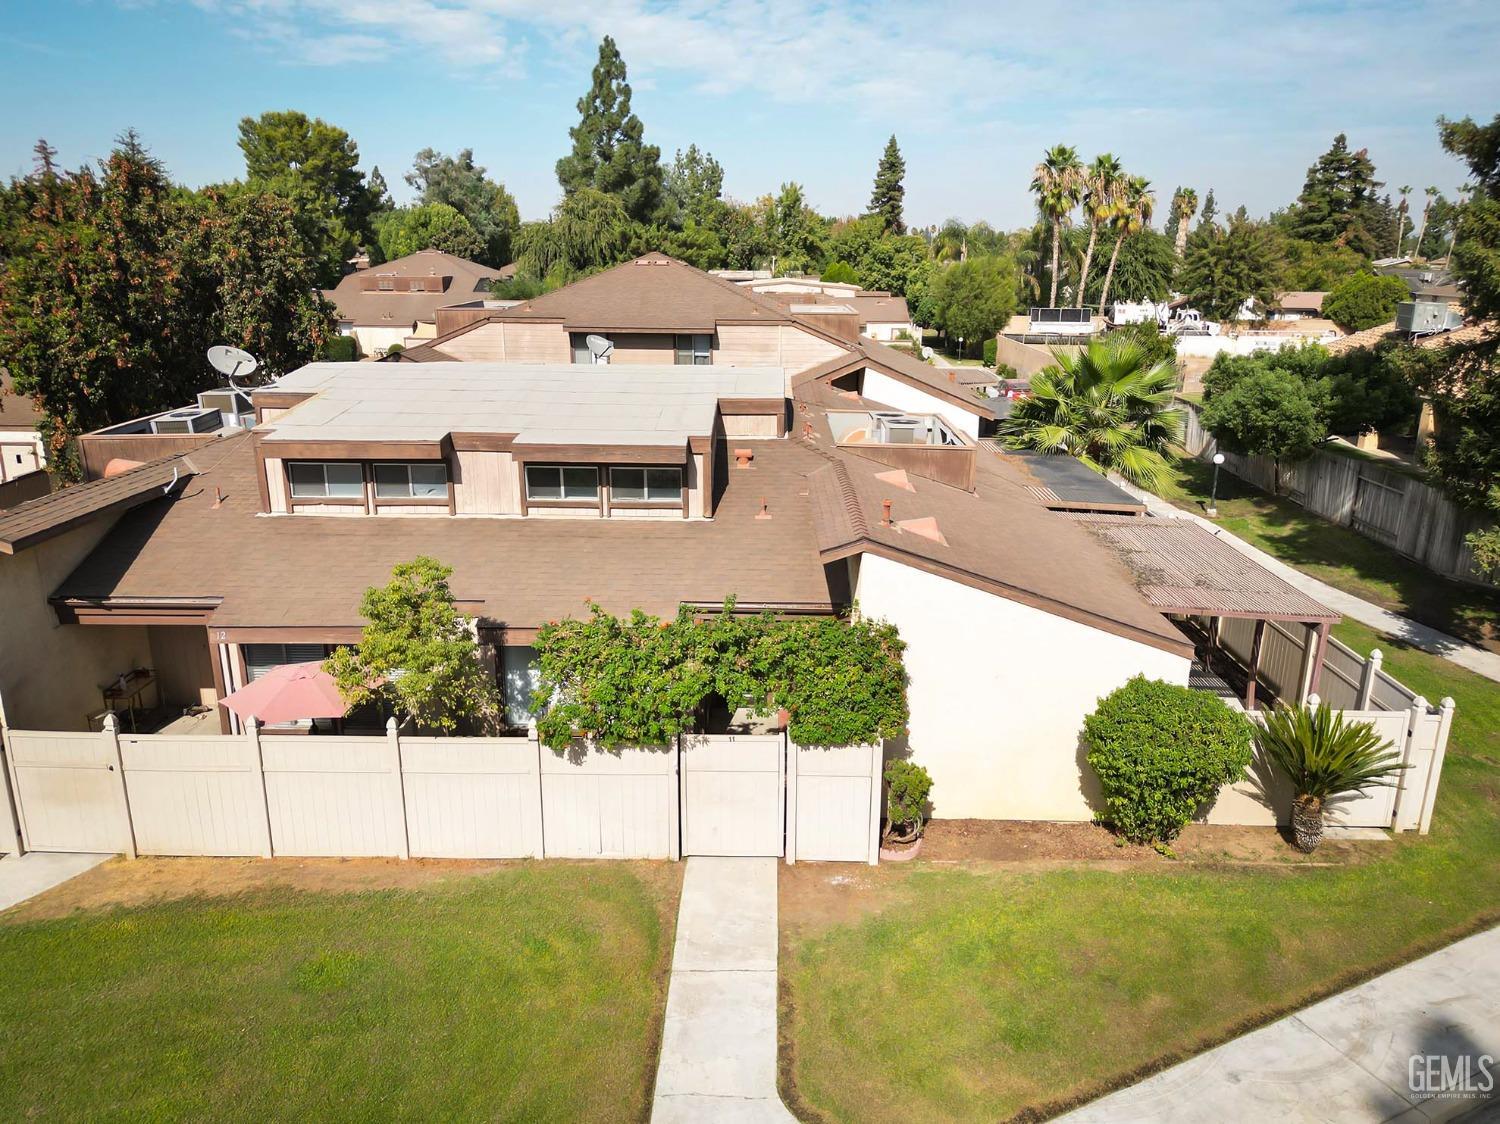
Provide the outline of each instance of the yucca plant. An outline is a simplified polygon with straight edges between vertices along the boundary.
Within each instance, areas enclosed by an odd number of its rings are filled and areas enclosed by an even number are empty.
[[[1325,802],[1336,797],[1394,784],[1398,773],[1407,766],[1368,722],[1348,722],[1342,713],[1321,702],[1314,709],[1280,704],[1265,715],[1265,725],[1255,736],[1262,753],[1289,777],[1296,791],[1291,813],[1295,847],[1310,854],[1323,839]]]

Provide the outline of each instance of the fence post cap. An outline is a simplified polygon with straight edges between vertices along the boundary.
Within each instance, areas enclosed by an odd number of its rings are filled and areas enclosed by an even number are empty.
[[[1369,656],[1369,661],[1377,664],[1383,662],[1383,654],[1382,650],[1378,648],[1373,648],[1370,653]]]
[[[1456,701],[1450,696],[1445,696],[1440,702],[1440,708],[1444,710],[1452,710],[1456,708]]]
[[[393,734],[398,732],[398,726],[397,719],[393,716],[387,719],[386,727],[385,727],[388,734]]]
[[[1306,699],[1307,708],[1314,709],[1321,705],[1321,700],[1319,695],[1315,693],[1310,693]]]
[[[1430,705],[1427,699],[1421,695],[1417,695],[1411,704],[1414,709],[1419,709],[1425,712]]]
[[[102,731],[107,733],[114,734],[119,732],[119,724],[117,715],[113,711],[106,713],[103,720],[102,727]]]

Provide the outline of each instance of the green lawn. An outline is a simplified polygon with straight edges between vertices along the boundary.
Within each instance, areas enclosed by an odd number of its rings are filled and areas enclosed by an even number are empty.
[[[1492,650],[1500,651],[1500,593],[1443,579],[1422,566],[1353,531],[1320,518],[1288,500],[1264,494],[1226,472],[1220,472],[1217,522],[1252,545],[1338,588]],[[1203,515],[1210,495],[1212,467],[1184,457],[1174,462],[1172,476],[1159,493],[1171,503]]]
[[[550,863],[521,865],[413,889],[336,894],[281,889],[76,913],[63,919],[0,925],[0,1118],[266,1120],[645,1120],[649,1109],[677,889],[677,868]]]
[[[790,1094],[819,1117],[839,1121],[926,1119],[989,1121],[1099,1093],[1363,978],[1500,919],[1500,687],[1476,677],[1436,677],[1426,654],[1390,651],[1392,669],[1422,690],[1455,694],[1460,705],[1431,835],[1366,845],[1364,860],[1338,866],[1243,867],[1183,864],[1119,872],[1080,867],[1039,871],[992,867],[885,866],[872,879],[885,907],[863,920],[793,929],[783,934],[784,1017],[788,1022]]]

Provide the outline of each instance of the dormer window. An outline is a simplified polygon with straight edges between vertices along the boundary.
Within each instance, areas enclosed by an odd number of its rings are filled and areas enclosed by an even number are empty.
[[[448,478],[446,465],[441,462],[416,462],[412,463],[376,463],[373,468],[376,499],[411,499],[446,498],[448,493]]]
[[[610,492],[611,502],[681,503],[682,498],[682,470],[678,468],[650,468],[617,467],[610,469]]]
[[[291,498],[296,499],[355,499],[364,497],[363,467],[358,462],[293,462],[286,465]]]
[[[526,496],[528,501],[597,501],[599,492],[598,469],[590,467],[528,465],[526,469]]]

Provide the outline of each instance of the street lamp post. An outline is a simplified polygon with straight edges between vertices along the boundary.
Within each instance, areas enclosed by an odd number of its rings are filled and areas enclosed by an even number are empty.
[[[1215,453],[1212,459],[1214,467],[1210,502],[1206,509],[1206,514],[1211,518],[1216,518],[1218,513],[1216,503],[1220,467],[1225,461],[1224,453]]]

